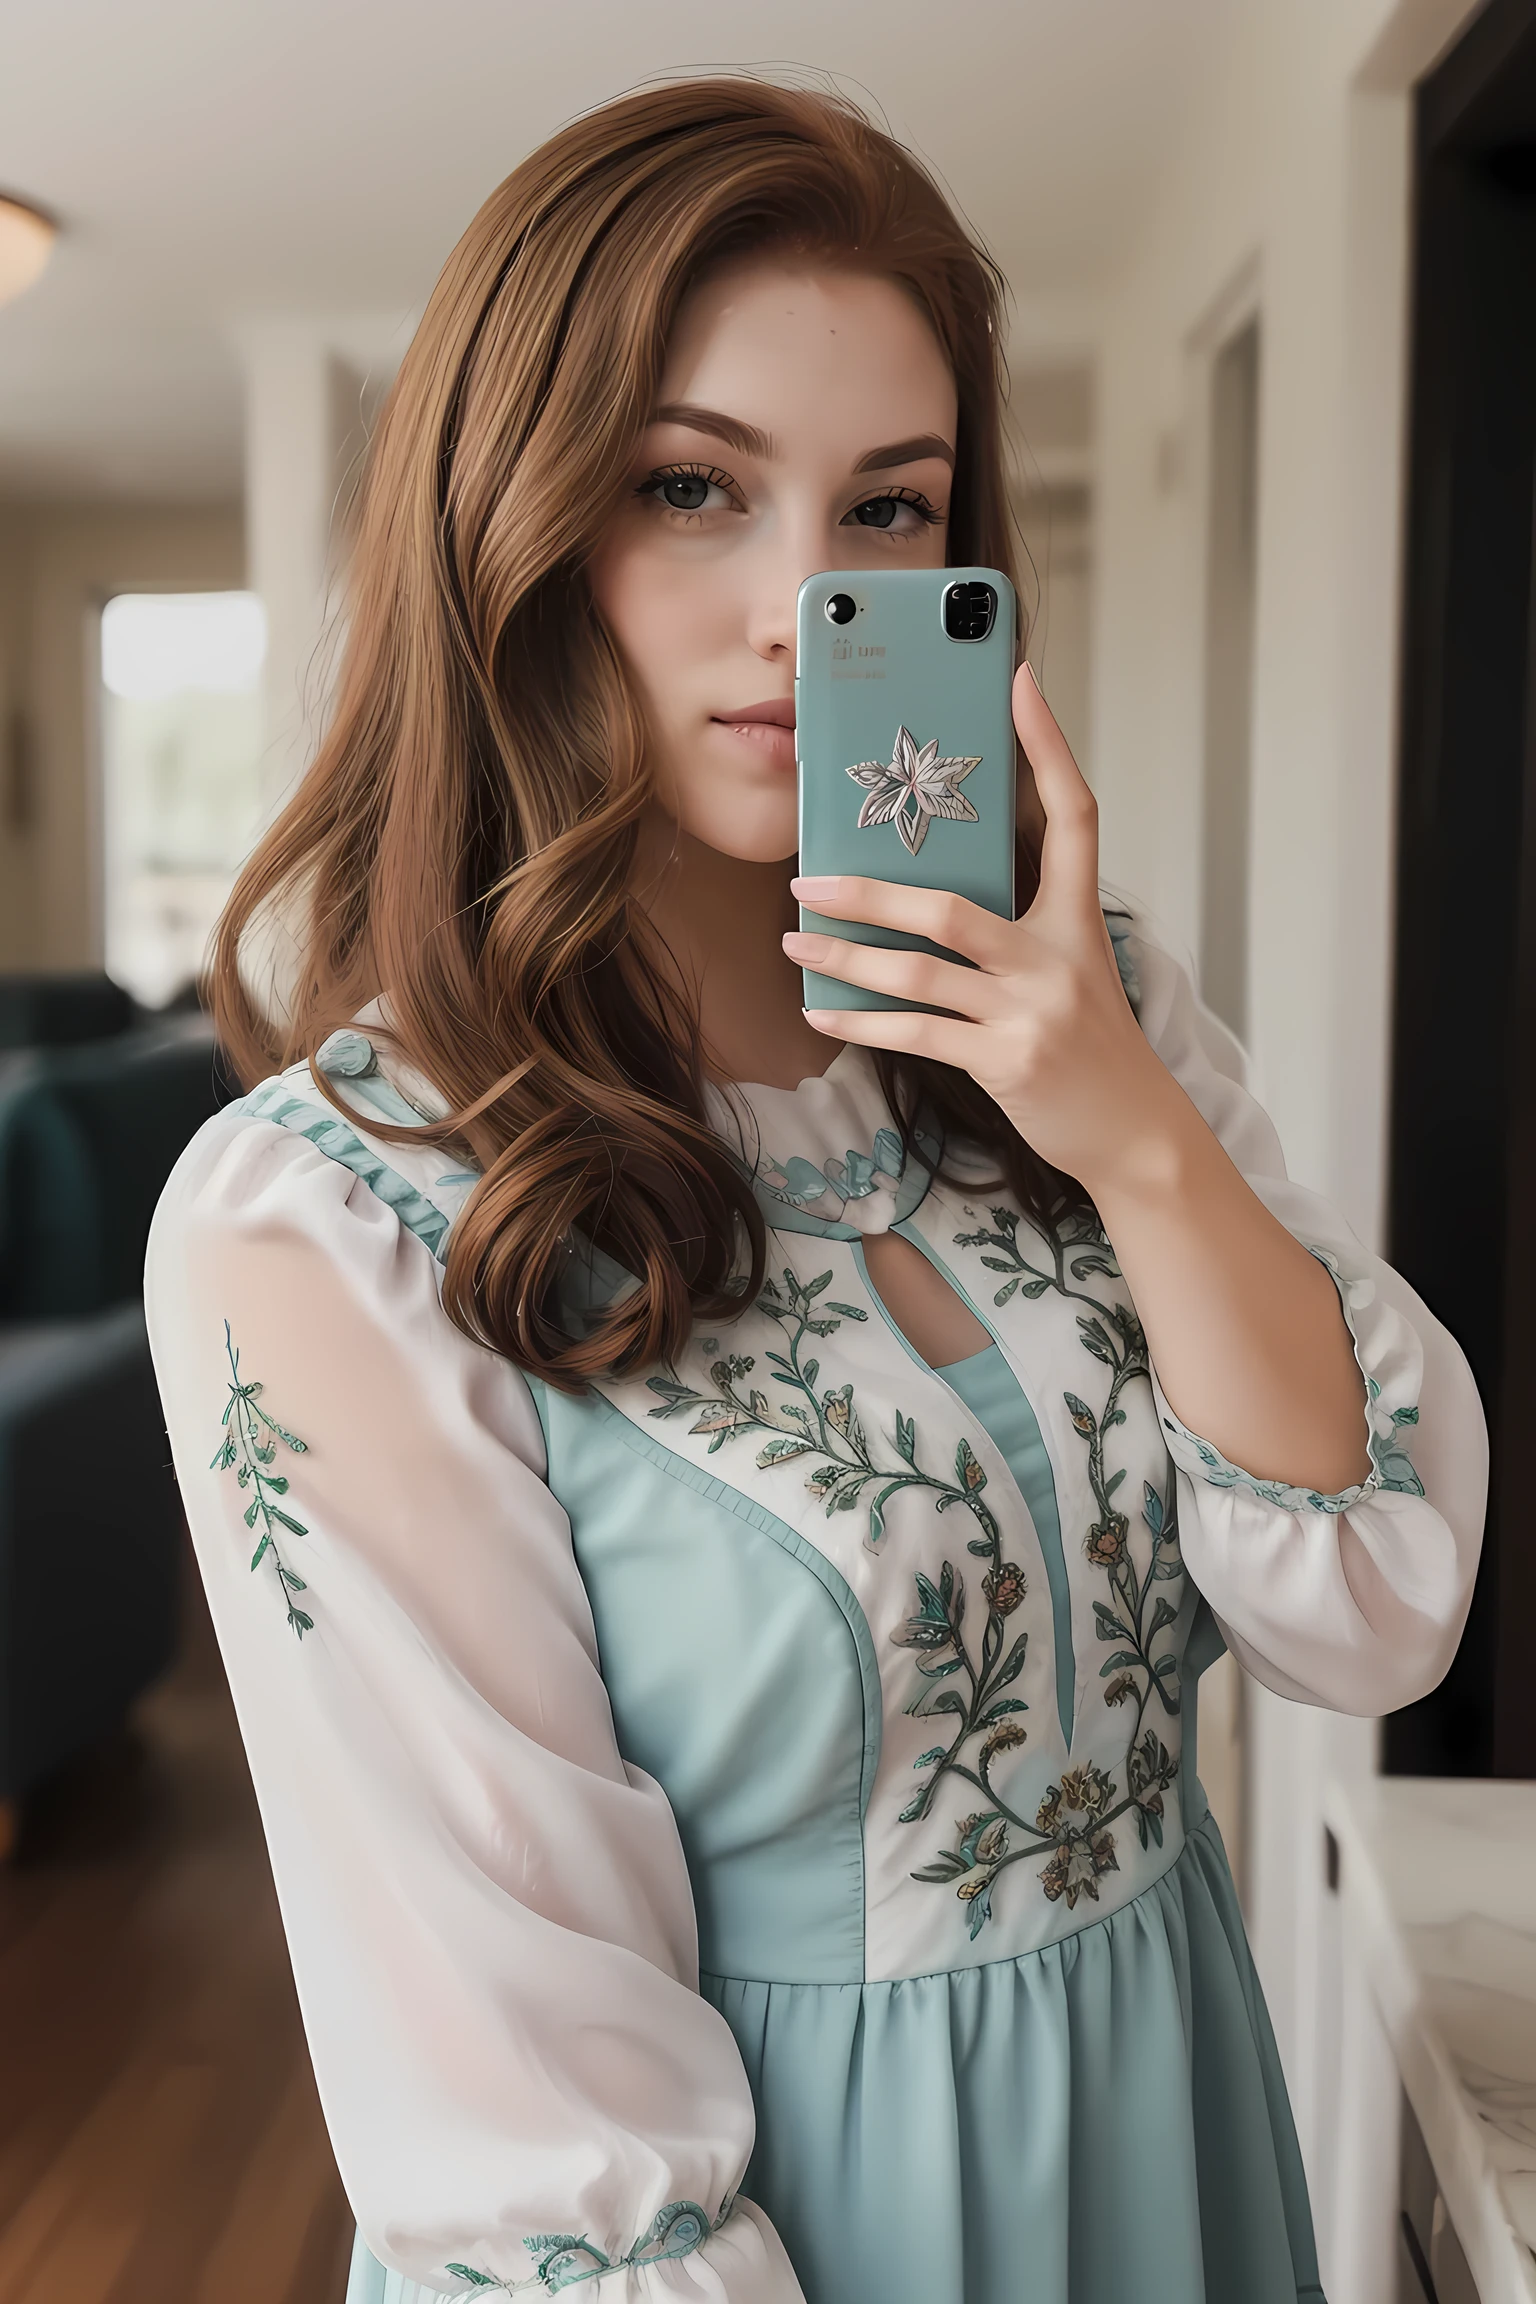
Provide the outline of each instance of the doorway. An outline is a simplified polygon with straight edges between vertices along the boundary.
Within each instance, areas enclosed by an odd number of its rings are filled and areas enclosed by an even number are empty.
[[[1248,968],[1253,672],[1256,619],[1260,340],[1260,321],[1255,314],[1219,345],[1210,366],[1206,566],[1206,615],[1200,976],[1202,997],[1245,1044],[1248,1032]]]

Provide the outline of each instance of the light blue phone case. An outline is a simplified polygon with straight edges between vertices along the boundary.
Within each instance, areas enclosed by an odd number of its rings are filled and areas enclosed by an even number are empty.
[[[1009,919],[1014,916],[1015,740],[1011,709],[1017,602],[1008,578],[992,568],[949,568],[922,571],[822,572],[806,580],[798,594],[796,744],[799,779],[800,873],[847,874],[951,890]],[[992,629],[981,641],[955,640],[945,630],[943,602],[950,585],[978,581],[992,585],[998,600]],[[806,1007],[862,1009],[902,1007],[887,995],[806,970],[804,977]],[[873,925],[825,918],[801,906],[801,927],[865,943],[940,952],[941,947]],[[854,600],[857,613],[844,625],[827,620],[827,602],[840,593]]]

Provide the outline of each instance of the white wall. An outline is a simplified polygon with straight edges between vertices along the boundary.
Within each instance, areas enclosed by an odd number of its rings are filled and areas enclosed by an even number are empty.
[[[1182,117],[1169,123],[1167,165],[1103,311],[1100,347],[1092,768],[1103,809],[1106,877],[1141,894],[1175,944],[1193,951],[1200,917],[1205,368],[1224,320],[1257,306],[1262,332],[1249,974],[1252,1051],[1258,1087],[1277,1120],[1293,1173],[1328,1193],[1373,1244],[1382,1230],[1395,770],[1396,651],[1406,323],[1411,86],[1475,10],[1464,0],[1233,0]],[[1254,1689],[1249,1707],[1249,1906],[1257,1955],[1287,2066],[1328,2256],[1333,2243],[1333,2128],[1323,2014],[1330,2002],[1320,1800],[1325,1776],[1374,1766],[1375,1726],[1306,1711]],[[1357,2304],[1365,2292],[1345,2281],[1336,2304]]]

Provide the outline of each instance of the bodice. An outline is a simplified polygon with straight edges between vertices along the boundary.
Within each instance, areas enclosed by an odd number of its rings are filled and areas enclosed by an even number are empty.
[[[553,1486],[569,1512],[622,1750],[666,1788],[690,1856],[705,1971],[734,1977],[825,1982],[909,1976],[1020,1955],[1102,1917],[1146,1888],[1180,1853],[1192,1788],[1180,1780],[1193,1675],[1214,1644],[1190,1639],[1198,1607],[1179,1554],[1174,1478],[1154,1404],[1144,1335],[1108,1244],[1091,1217],[1040,1230],[1004,1194],[935,1181],[890,1128],[871,1073],[852,1050],[793,1107],[821,1104],[820,1141],[807,1150],[773,1141],[775,1091],[749,1091],[761,1199],[772,1227],[768,1276],[753,1308],[721,1333],[697,1333],[677,1362],[573,1399],[536,1385]],[[994,1341],[976,1361],[945,1371],[928,1367],[892,1323],[869,1277],[862,1239],[888,1227],[913,1244],[961,1294]]]

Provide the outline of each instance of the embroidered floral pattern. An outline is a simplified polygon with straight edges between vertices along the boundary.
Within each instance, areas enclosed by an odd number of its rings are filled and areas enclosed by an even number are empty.
[[[996,1522],[982,1495],[987,1475],[964,1438],[957,1447],[953,1480],[929,1471],[919,1462],[919,1439],[914,1420],[897,1411],[893,1447],[880,1447],[865,1431],[850,1384],[819,1389],[820,1361],[805,1351],[806,1338],[833,1335],[846,1318],[861,1322],[869,1317],[861,1307],[822,1298],[833,1277],[829,1271],[806,1283],[785,1267],[781,1283],[770,1278],[757,1298],[757,1309],[778,1327],[786,1348],[765,1354],[771,1381],[791,1395],[777,1402],[747,1383],[757,1363],[753,1355],[730,1354],[715,1358],[709,1369],[710,1393],[685,1382],[672,1367],[646,1384],[661,1400],[649,1413],[658,1419],[693,1412],[692,1435],[711,1434],[709,1454],[742,1434],[760,1438],[756,1463],[761,1470],[799,1461],[805,1469],[807,1488],[828,1513],[868,1509],[868,1543],[876,1545],[884,1532],[884,1513],[891,1498],[905,1488],[922,1488],[933,1494],[941,1512],[958,1503],[972,1514],[985,1534],[970,1547],[996,1563],[999,1541]],[[713,1339],[702,1339],[705,1351],[716,1350]]]
[[[991,1788],[990,1769],[999,1754],[1023,1745],[1028,1733],[1017,1716],[1028,1709],[1024,1700],[1006,1693],[1025,1667],[1028,1632],[1007,1638],[1006,1619],[1023,1596],[1026,1581],[1017,1565],[1000,1561],[996,1538],[990,1546],[973,1541],[970,1551],[992,1553],[992,1564],[982,1582],[987,1608],[979,1648],[973,1651],[964,1633],[966,1586],[949,1562],[943,1563],[937,1584],[921,1572],[915,1577],[919,1609],[892,1637],[894,1643],[915,1649],[920,1686],[905,1708],[910,1717],[956,1722],[951,1742],[932,1746],[914,1761],[915,1770],[932,1772],[900,1813],[900,1822],[915,1822],[927,1816],[943,1779],[955,1773],[982,1792],[992,1806],[959,1826],[965,1863],[951,1876],[964,1882],[956,1890],[971,1905],[970,1932],[973,1938],[991,1912],[987,1891],[995,1869],[987,1833],[993,1823],[1003,1829],[999,1856],[1006,1845],[1006,1815]],[[962,1757],[980,1740],[973,1767]]]
[[[225,1321],[226,1348],[231,1371],[230,1396],[223,1415],[224,1437],[209,1469],[235,1471],[239,1486],[252,1492],[243,1516],[248,1529],[260,1528],[260,1536],[250,1564],[253,1573],[269,1553],[278,1574],[290,1624],[299,1638],[314,1626],[312,1617],[296,1604],[295,1595],[306,1590],[305,1581],[283,1561],[276,1534],[279,1528],[302,1538],[308,1529],[273,1500],[288,1493],[287,1476],[270,1470],[280,1445],[297,1454],[307,1453],[307,1444],[280,1425],[258,1403],[262,1383],[240,1381],[239,1355]]]
[[[1130,1542],[1129,1520],[1115,1501],[1127,1473],[1106,1463],[1107,1442],[1126,1419],[1123,1396],[1136,1381],[1150,1381],[1146,1338],[1132,1308],[1083,1286],[1094,1275],[1121,1276],[1106,1239],[1091,1215],[1065,1216],[1044,1239],[1051,1266],[1030,1262],[1020,1246],[1018,1213],[1000,1206],[991,1210],[992,1228],[956,1236],[957,1246],[987,1248],[982,1263],[1003,1277],[993,1299],[999,1307],[1016,1294],[1036,1299],[1050,1290],[1086,1305],[1077,1322],[1083,1350],[1110,1371],[1108,1394],[1099,1412],[1072,1391],[1063,1395],[1072,1425],[1088,1446],[1088,1476],[1097,1514],[1084,1536],[1084,1557],[1106,1574],[1111,1598],[1093,1604],[1098,1637],[1115,1650],[1101,1668],[1107,1704],[1129,1707],[1125,1787],[1095,1764],[1066,1769],[1030,1819],[1016,1811],[992,1780],[993,1761],[1025,1740],[1023,1727],[1003,1715],[1025,1708],[1015,1700],[994,1701],[1005,1676],[994,1667],[996,1627],[1023,1592],[1020,1572],[998,1561],[982,1580],[989,1611],[979,1683],[961,1639],[965,1591],[946,1565],[938,1585],[918,1575],[919,1610],[897,1638],[924,1652],[918,1671],[931,1680],[942,1669],[968,1671],[977,1698],[968,1705],[956,1690],[921,1691],[909,1711],[958,1714],[961,1725],[952,1743],[921,1754],[915,1767],[933,1769],[925,1792],[901,1813],[911,1822],[927,1814],[942,1778],[953,1774],[981,1794],[986,1806],[955,1821],[956,1845],[913,1873],[916,1879],[950,1885],[968,1909],[973,1940],[991,1916],[993,1883],[1010,1864],[1046,1856],[1039,1878],[1045,1897],[1074,1909],[1082,1898],[1097,1902],[1101,1875],[1119,1868],[1113,1823],[1130,1814],[1143,1848],[1162,1844],[1164,1801],[1178,1764],[1145,1716],[1154,1701],[1168,1716],[1179,1712],[1178,1649],[1159,1639],[1177,1619],[1177,1601],[1163,1588],[1182,1578],[1172,1502],[1146,1482],[1141,1517],[1150,1539],[1144,1571]],[[1022,1639],[1004,1660],[1023,1668]]]
[[[1417,1403],[1386,1410],[1380,1407],[1381,1385],[1367,1374],[1367,1442],[1373,1470],[1368,1480],[1330,1496],[1290,1483],[1256,1478],[1230,1462],[1225,1456],[1170,1415],[1163,1416],[1164,1427],[1195,1459],[1201,1478],[1220,1488],[1246,1487],[1261,1500],[1290,1513],[1310,1510],[1338,1516],[1378,1489],[1423,1496],[1425,1492],[1403,1442],[1420,1419]],[[1349,1277],[1332,1253],[1309,1243],[1310,1252],[1330,1271],[1347,1317],[1375,1300],[1375,1283],[1368,1277]]]
[[[1406,1431],[1418,1427],[1419,1413],[1417,1403],[1388,1411],[1377,1411],[1382,1389],[1373,1376],[1366,1379],[1371,1420],[1369,1445],[1377,1475],[1377,1485],[1382,1489],[1424,1496],[1425,1490],[1401,1441]]]
[[[1134,1820],[1143,1847],[1162,1844],[1163,1794],[1176,1778],[1178,1762],[1150,1727],[1128,1750],[1126,1765],[1127,1792],[1119,1798],[1116,1778],[1093,1762],[1064,1770],[1059,1783],[1050,1786],[1031,1823],[1017,1814],[993,1789],[987,1771],[992,1753],[1006,1741],[996,1734],[984,1743],[978,1772],[962,1766],[955,1771],[983,1790],[990,1807],[956,1821],[957,1849],[944,1851],[912,1875],[917,1880],[949,1885],[970,1910],[969,1932],[973,1940],[991,1914],[991,1895],[995,1879],[1014,1862],[1047,1857],[1038,1877],[1045,1896],[1074,1910],[1081,1899],[1098,1902],[1100,1876],[1119,1869],[1113,1824],[1128,1813]]]
[[[1110,1827],[1126,1814],[1133,1816],[1142,1845],[1162,1845],[1163,1794],[1176,1778],[1178,1764],[1154,1729],[1148,1729],[1127,1753],[1127,1793],[1117,1798],[1117,1779],[1094,1763],[1064,1770],[1059,1784],[1050,1786],[1031,1823],[1021,1816],[993,1789],[988,1772],[990,1759],[1004,1739],[987,1738],[977,1772],[962,1764],[954,1771],[981,1789],[991,1805],[956,1821],[957,1849],[944,1851],[912,1875],[920,1881],[951,1885],[970,1910],[969,1932],[973,1941],[991,1914],[991,1892],[997,1877],[1013,1863],[1046,1856],[1039,1878],[1045,1896],[1074,1910],[1082,1897],[1097,1903],[1099,1877],[1118,1868],[1115,1836]]]
[[[610,2256],[583,2235],[540,2235],[526,2239],[524,2244],[537,2261],[535,2273],[524,2281],[505,2281],[457,2261],[445,2267],[448,2274],[469,2283],[471,2292],[515,2294],[541,2288],[551,2292],[601,2278],[609,2273],[682,2257],[694,2252],[723,2224],[735,2202],[727,2200],[716,2219],[692,2202],[678,2201],[661,2209],[648,2229],[620,2256]]]
[[[1124,1468],[1108,1470],[1105,1450],[1111,1433],[1126,1422],[1124,1395],[1133,1384],[1151,1379],[1143,1326],[1129,1305],[1091,1293],[1082,1283],[1094,1276],[1121,1277],[1112,1251],[1096,1219],[1084,1212],[1064,1218],[1042,1239],[1051,1256],[1050,1270],[1029,1261],[1018,1244],[1019,1215],[1003,1206],[990,1211],[993,1229],[956,1235],[956,1246],[989,1248],[981,1260],[988,1269],[1007,1276],[993,1298],[1001,1306],[1016,1292],[1035,1299],[1050,1290],[1089,1307],[1076,1318],[1083,1350],[1110,1370],[1109,1388],[1101,1411],[1069,1390],[1063,1396],[1073,1427],[1087,1445],[1087,1472],[1097,1512],[1084,1537],[1084,1557],[1107,1574],[1112,1600],[1094,1604],[1099,1639],[1118,1648],[1101,1668],[1101,1678],[1116,1676],[1116,1703],[1136,1698],[1136,1728],[1154,1695],[1169,1715],[1179,1712],[1178,1651],[1157,1642],[1178,1617],[1177,1598],[1154,1588],[1182,1580],[1172,1484],[1166,1501],[1150,1483],[1145,1484],[1142,1517],[1151,1539],[1147,1571],[1141,1573],[1130,1544],[1130,1522],[1115,1500],[1127,1475]]]
[[[797,1154],[784,1161],[766,1155],[757,1165],[757,1179],[770,1196],[798,1209],[832,1196],[840,1206],[882,1190],[894,1193],[903,1165],[901,1139],[894,1129],[883,1127],[876,1132],[869,1153],[850,1148],[842,1159],[829,1158],[821,1168]]]
[[[920,1685],[905,1710],[913,1717],[956,1722],[952,1742],[933,1746],[914,1765],[931,1773],[900,1814],[909,1823],[927,1815],[942,1778],[955,1769],[991,1797],[988,1771],[998,1754],[1025,1742],[1024,1701],[1008,1692],[1025,1667],[1028,1633],[1008,1637],[1007,1620],[1025,1596],[1024,1570],[1003,1558],[998,1524],[983,1496],[987,1473],[964,1436],[957,1443],[953,1481],[923,1469],[915,1420],[896,1411],[893,1462],[871,1443],[858,1414],[851,1384],[817,1393],[819,1361],[802,1355],[804,1337],[833,1334],[843,1318],[865,1319],[862,1308],[820,1299],[831,1280],[830,1271],[805,1284],[785,1268],[782,1287],[770,1280],[757,1302],[785,1335],[787,1351],[767,1354],[774,1381],[796,1396],[774,1409],[762,1391],[742,1388],[755,1363],[741,1354],[717,1360],[709,1372],[717,1391],[707,1395],[682,1382],[674,1370],[648,1381],[662,1400],[653,1417],[696,1410],[693,1434],[712,1433],[710,1453],[739,1432],[767,1433],[756,1458],[760,1469],[801,1459],[810,1465],[806,1486],[830,1513],[858,1508],[870,1490],[868,1543],[875,1546],[884,1532],[884,1511],[893,1494],[917,1486],[933,1495],[940,1513],[959,1503],[972,1514],[979,1531],[966,1548],[988,1564],[981,1583],[986,1617],[974,1649],[965,1629],[966,1587],[950,1562],[943,1563],[937,1583],[920,1571],[916,1576],[917,1610],[891,1638],[914,1651]],[[964,1867],[973,1877],[972,1935],[978,1931],[991,1908],[981,1891],[984,1860]],[[978,1773],[959,1766],[959,1755],[979,1740]]]

